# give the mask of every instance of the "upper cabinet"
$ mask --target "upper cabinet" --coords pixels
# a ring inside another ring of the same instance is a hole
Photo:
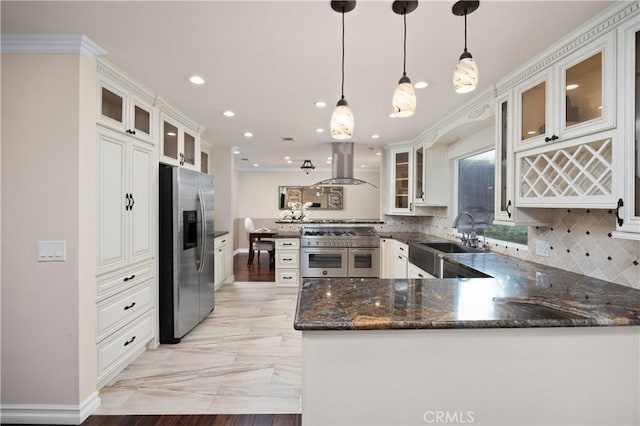
[[[98,61],[98,86],[97,103],[98,109],[97,113],[98,123],[104,126],[153,144],[155,136],[155,110],[153,104],[153,96],[129,80],[123,77],[121,73],[115,70],[105,63]]]
[[[414,209],[413,194],[413,146],[406,146],[390,149],[389,154],[390,165],[389,166],[390,174],[391,204],[389,214],[412,214]]]
[[[446,155],[446,145],[441,145],[427,146],[426,142],[421,140],[414,145],[414,167],[413,179],[414,205],[419,206],[446,206],[447,202],[446,167],[447,162]]]
[[[515,87],[515,151],[525,150],[558,142],[613,128],[616,124],[615,107],[615,92],[616,88],[614,32],[610,32],[561,59],[554,65],[538,73]]]
[[[618,28],[618,46],[619,92],[628,96],[621,96],[618,100],[623,138],[621,142],[624,150],[624,156],[618,167],[622,170],[623,178],[623,187],[617,200],[615,209],[617,230],[613,235],[621,238],[640,239],[640,19],[637,18]]]
[[[202,128],[177,112],[165,103],[160,108],[161,133],[160,162],[183,167],[198,171],[201,171],[201,136]]]

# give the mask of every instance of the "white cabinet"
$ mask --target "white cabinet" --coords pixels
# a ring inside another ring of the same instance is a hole
[[[390,238],[380,238],[380,278],[385,279],[389,279],[393,278],[394,270],[394,240]]]
[[[415,279],[430,279],[437,278],[425,271],[421,268],[417,266],[412,263],[408,263],[407,270],[407,272],[408,278]]]
[[[145,260],[153,257],[153,239],[154,231],[152,218],[156,211],[153,205],[155,186],[153,182],[153,172],[156,165],[153,159],[153,146],[149,144],[107,129],[98,129],[98,164],[97,193],[98,215],[97,227],[98,231],[98,248],[97,273],[99,274]]]
[[[640,19],[637,17],[618,29],[619,92],[628,95],[619,97],[618,101],[621,123],[620,128],[622,136],[621,147],[624,151],[623,160],[618,166],[622,171],[623,179],[623,187],[616,202],[616,231],[613,235],[620,238],[635,239],[640,239]]]
[[[300,240],[297,238],[279,238],[275,240],[275,274],[276,286],[289,287],[298,287],[300,283]]]
[[[515,172],[515,159],[513,145],[513,105],[511,92],[496,98],[496,127],[495,131],[496,137],[495,198],[495,214],[494,223],[508,226],[523,225],[543,225],[549,221],[548,211],[544,209],[529,209],[517,207],[515,203],[516,199],[515,194],[518,183]]]
[[[211,150],[209,146],[207,145],[202,141],[201,140],[200,149],[200,171],[203,173],[209,174],[209,161]]]
[[[160,161],[164,163],[187,168],[201,172],[201,134],[205,129],[180,113],[167,103],[161,100],[160,103],[160,126],[161,130],[160,145]]]
[[[230,254],[228,241],[229,239],[229,234],[225,234],[214,239],[214,283],[216,288],[223,284],[225,281],[231,274]]]
[[[414,209],[413,182],[413,147],[411,146],[393,148],[389,152],[389,171],[391,198],[388,214],[412,214]]]
[[[406,279],[408,276],[408,245],[399,241],[394,240],[394,249],[393,272],[393,278],[398,279]]]
[[[616,126],[615,95],[616,85],[615,62],[615,32],[611,31],[559,60],[556,64],[544,70],[515,87],[515,151],[530,149],[610,129]]]
[[[156,138],[155,111],[153,104],[153,97],[138,85],[126,78],[119,72],[104,62],[98,61],[97,66],[98,74],[97,113],[98,123],[114,130],[151,143]]]

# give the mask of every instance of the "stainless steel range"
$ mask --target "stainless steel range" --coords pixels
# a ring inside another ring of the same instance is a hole
[[[301,271],[303,277],[379,277],[379,238],[375,233],[372,227],[335,228],[319,227],[307,227],[302,229],[301,244]]]

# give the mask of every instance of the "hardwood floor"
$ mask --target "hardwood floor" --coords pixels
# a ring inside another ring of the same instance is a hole
[[[236,254],[233,258],[233,269],[236,282],[275,282],[275,268],[269,266],[269,260],[268,255],[264,251],[260,258],[260,263],[258,263],[258,256],[255,256],[254,261],[252,265],[247,265],[248,255],[244,253],[240,254]]]
[[[297,426],[301,425],[301,414],[240,414],[238,415],[149,415],[145,416],[133,415],[91,416],[81,424],[83,426],[199,426]]]

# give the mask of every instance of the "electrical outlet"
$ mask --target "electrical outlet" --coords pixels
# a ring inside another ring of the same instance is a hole
[[[536,240],[536,253],[537,255],[546,257],[550,256],[550,244],[548,240],[538,240],[540,239]]]

